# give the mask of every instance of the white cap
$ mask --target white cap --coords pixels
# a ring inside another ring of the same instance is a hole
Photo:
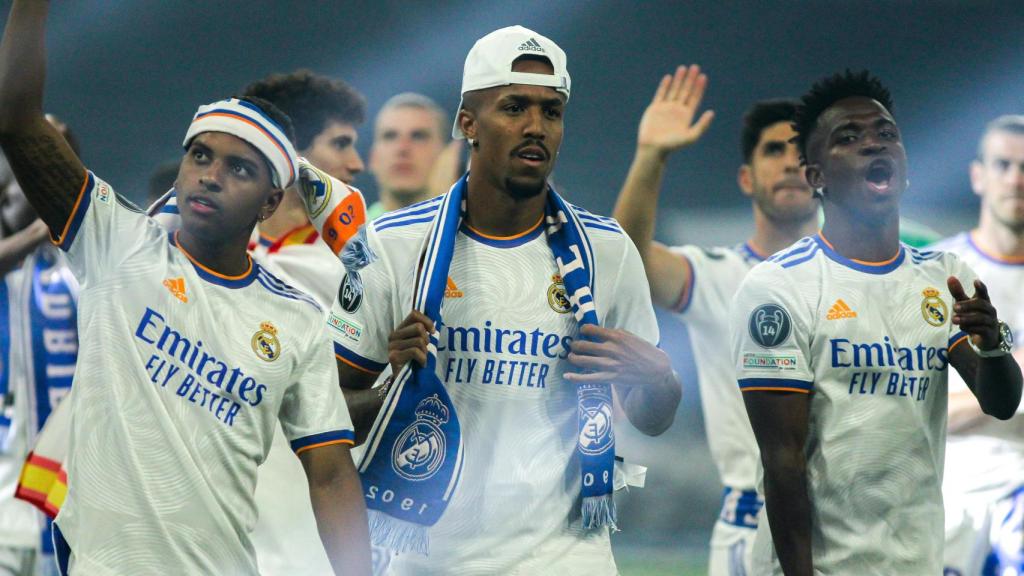
[[[521,26],[516,25],[494,31],[479,39],[474,45],[466,57],[461,92],[463,96],[466,92],[513,84],[521,84],[552,87],[569,98],[570,90],[570,77],[566,67],[566,55],[560,47],[548,38]],[[516,59],[528,55],[545,57],[552,63],[554,75],[518,72],[512,72],[512,64]],[[464,139],[458,123],[458,114],[451,134],[454,139]],[[459,110],[463,106],[460,99]]]

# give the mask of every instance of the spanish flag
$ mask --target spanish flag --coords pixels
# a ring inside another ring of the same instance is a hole
[[[71,403],[66,397],[47,420],[23,466],[16,490],[15,496],[35,506],[52,519],[56,517],[65,499],[68,489],[67,475],[64,465],[66,459],[70,432]]]

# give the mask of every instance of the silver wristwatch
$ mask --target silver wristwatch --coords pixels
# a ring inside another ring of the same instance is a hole
[[[1011,353],[1013,342],[1013,337],[1012,332],[1006,323],[998,320],[999,341],[998,345],[994,348],[990,350],[982,350],[975,345],[972,339],[968,336],[968,342],[980,358],[987,358],[1004,356]]]

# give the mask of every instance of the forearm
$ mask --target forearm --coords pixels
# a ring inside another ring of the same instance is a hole
[[[813,576],[813,567],[811,537],[811,506],[807,491],[806,464],[802,450],[795,449],[780,457],[775,457],[773,462],[765,462],[764,491],[765,507],[775,549],[784,573],[788,576]]]
[[[343,456],[349,460],[341,466],[330,466],[330,472],[311,470],[309,483],[311,502],[314,512],[320,537],[335,574],[340,575],[370,575],[370,549],[367,514],[360,481],[346,449]]]
[[[974,384],[972,388],[984,413],[999,419],[1004,420],[1011,418],[1015,413],[1021,401],[1022,389],[1022,377],[1020,367],[1011,355],[991,358],[979,358],[976,365]]]
[[[646,265],[654,235],[656,217],[657,203],[665,169],[666,153],[648,148],[638,147],[637,151],[617,200],[613,215],[633,241]]]
[[[42,107],[45,81],[45,24],[50,2],[44,0],[15,0],[10,12],[0,49],[0,133],[16,132],[23,124],[44,116]]]
[[[383,405],[383,397],[379,388],[357,389],[349,389],[343,388],[345,399],[355,430],[356,437],[355,439],[356,445],[361,445],[366,439],[377,415]]]
[[[639,430],[648,436],[657,436],[666,431],[673,423],[677,408],[681,400],[682,387],[677,374],[673,371],[665,375],[662,382],[646,386],[633,386],[627,390],[623,403],[624,410],[631,423]]]

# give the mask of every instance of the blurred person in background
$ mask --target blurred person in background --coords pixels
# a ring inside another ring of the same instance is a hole
[[[174,182],[177,177],[180,161],[176,160],[171,160],[162,163],[155,167],[149,178],[144,206],[148,206],[152,205],[160,199],[166,193],[174,187]]]
[[[78,351],[77,320],[78,286],[61,253],[49,240],[48,229],[29,203],[6,162],[0,154],[0,327],[0,576],[24,576],[52,574],[56,572],[49,520],[32,506],[45,511],[47,494],[55,475],[48,473],[52,463],[29,456],[36,437],[51,413],[70,391]],[[51,115],[46,116],[77,154],[77,140],[63,122]],[[26,484],[16,488],[24,464],[27,469]]]
[[[342,80],[319,75],[301,69],[289,74],[273,74],[248,86],[243,94],[270,101],[290,117],[295,127],[297,154],[309,160],[314,166],[345,183],[350,183],[365,167],[356,147],[358,126],[365,120],[366,104],[364,96]],[[310,221],[296,186],[286,191],[281,205],[271,217],[258,224],[258,240],[251,250],[255,258],[288,283],[312,296],[328,308],[335,298],[343,276],[343,270],[333,252],[322,242],[318,241],[318,233]]]
[[[714,576],[745,574],[750,571],[750,551],[763,501],[756,491],[759,452],[736,381],[729,349],[729,328],[724,315],[742,279],[755,264],[817,230],[819,203],[806,182],[793,139],[795,133],[791,125],[795,113],[796,101],[772,100],[755,103],[745,114],[741,136],[742,161],[736,177],[740,191],[751,199],[755,227],[749,239],[733,247],[708,248],[691,245],[669,248],[653,240],[660,188],[669,155],[699,141],[713,118],[709,110],[695,120],[707,81],[697,66],[681,67],[662,80],[651,103],[640,120],[636,153],[613,215],[635,242],[644,262],[654,304],[674,311],[688,328],[695,353],[706,433],[721,482],[725,485],[721,511],[713,529],[710,544],[709,573]]]
[[[956,374],[950,374],[949,428],[943,489],[946,506],[946,575],[953,576],[1024,574],[1024,415],[1020,411],[1007,422],[987,418],[964,380]],[[955,253],[975,271],[988,287],[991,300],[1012,332],[1014,339],[1013,358],[1024,366],[1024,233],[1024,115],[1008,115],[997,118],[988,124],[979,142],[977,155],[970,167],[971,187],[981,200],[980,216],[977,227],[937,243],[933,248]]]
[[[377,115],[374,127],[374,139],[370,154],[369,165],[378,185],[379,200],[368,208],[367,217],[370,221],[385,213],[423,201],[446,192],[460,175],[461,141],[455,140],[447,144],[450,123],[447,114],[435,101],[421,94],[407,92],[398,94],[387,100]]]
[[[248,86],[244,94],[270,101],[290,117],[295,127],[297,152],[329,175],[349,184],[364,167],[356,147],[357,129],[365,117],[365,98],[344,81],[299,70],[289,74],[273,74]],[[314,514],[305,485],[302,465],[294,455],[282,431],[278,430],[266,459],[259,469],[255,496],[259,515],[252,537],[261,573],[267,576],[313,576],[330,573],[330,563],[318,538]],[[329,247],[319,239],[319,234],[310,220],[296,185],[286,191],[285,198],[275,214],[259,224],[259,244],[251,249],[258,261],[286,281],[315,298],[324,310],[329,309],[336,297],[344,274],[343,267]]]

